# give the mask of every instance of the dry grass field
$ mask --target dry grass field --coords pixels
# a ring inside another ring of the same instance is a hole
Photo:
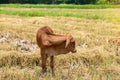
[[[0,80],[120,80],[120,24],[118,21],[108,20],[103,20],[85,19],[69,17],[52,17],[48,16],[42,17],[26,17],[10,15],[0,14]],[[37,30],[44,25],[48,25],[49,26],[58,34],[71,34],[75,38],[76,42],[77,53],[71,54],[73,53],[71,53],[64,55],[59,55],[55,57],[55,76],[51,76],[51,71],[49,65],[49,58],[48,61],[48,69],[46,74],[42,75],[40,71],[41,71],[41,60],[40,56],[39,49],[36,44],[36,38],[35,38]],[[111,15],[120,18],[119,16],[120,12],[115,15],[116,12],[111,11]],[[105,12],[102,13],[102,9],[100,14],[103,15]],[[109,16],[110,15],[106,13],[105,16]],[[105,11],[104,8],[103,11]]]

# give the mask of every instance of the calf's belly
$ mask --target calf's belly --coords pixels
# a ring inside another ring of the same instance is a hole
[[[49,48],[51,49],[46,49],[45,52],[48,56],[53,56],[61,54],[65,54],[69,52],[69,51],[62,49],[53,49]]]

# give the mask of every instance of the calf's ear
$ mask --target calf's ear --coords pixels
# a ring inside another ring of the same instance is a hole
[[[66,41],[65,49],[66,48],[67,48],[70,43],[70,36],[67,36]]]

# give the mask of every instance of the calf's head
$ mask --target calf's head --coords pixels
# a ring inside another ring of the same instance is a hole
[[[75,45],[75,41],[73,37],[71,36],[67,36],[65,48],[73,53],[77,52],[76,51]]]

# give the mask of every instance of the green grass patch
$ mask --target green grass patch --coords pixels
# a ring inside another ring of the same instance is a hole
[[[31,17],[36,16],[40,17],[40,16],[44,17],[45,16],[52,16],[59,17],[57,16],[70,17],[81,18],[98,20],[98,19],[102,20],[115,21],[120,22],[120,10],[119,12],[120,5],[78,5],[68,4],[70,5],[66,4],[54,5],[36,4],[0,4],[0,14],[15,15],[22,16],[26,16]]]
[[[105,18],[99,15],[94,14],[96,15],[89,15],[83,14],[85,15],[76,13],[63,12],[65,13],[54,11],[18,11],[6,10],[0,9],[0,14],[6,14],[11,15],[24,16],[28,17],[31,16],[29,17],[40,16],[44,16],[42,17],[47,16],[52,16],[59,17],[57,16],[70,17],[82,18],[89,19],[102,19],[102,20]]]
[[[81,5],[69,4],[64,4],[54,5],[40,4],[0,4],[0,7],[8,7],[21,8],[66,8],[75,9],[73,8],[82,9],[99,9],[112,8],[120,8],[120,5],[111,5],[103,4],[99,5],[101,4],[97,5],[98,4],[95,5],[91,4],[87,5],[89,4],[85,5]]]

